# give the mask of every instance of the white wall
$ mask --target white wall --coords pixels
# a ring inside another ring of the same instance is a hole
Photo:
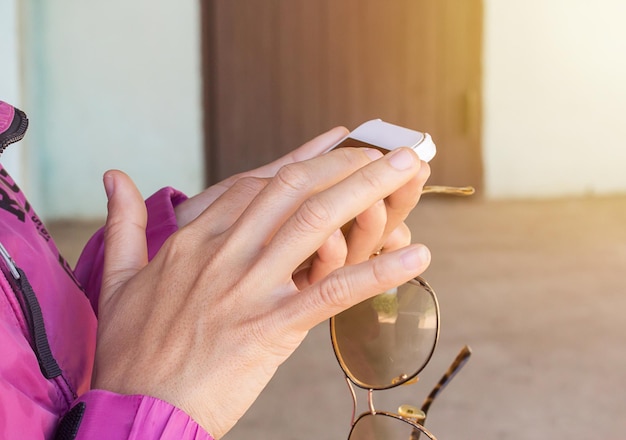
[[[199,3],[194,0],[113,0],[101,2],[88,2],[76,0],[23,1],[24,37],[27,49],[24,53],[25,77],[25,108],[31,119],[29,164],[34,167],[41,191],[37,206],[43,217],[96,217],[104,214],[106,204],[101,182],[102,173],[109,168],[121,168],[133,177],[145,196],[165,185],[172,185],[188,193],[200,191],[202,183],[201,80],[199,38]]]
[[[16,106],[21,106],[19,38],[17,0],[0,0],[0,7],[0,100],[4,101]],[[21,182],[23,179],[23,149],[17,145],[13,145],[3,153],[1,158],[3,166],[10,172],[13,178]]]
[[[484,150],[487,195],[491,197],[538,197],[626,192],[626,40],[626,3],[622,0],[485,0],[484,93]]]

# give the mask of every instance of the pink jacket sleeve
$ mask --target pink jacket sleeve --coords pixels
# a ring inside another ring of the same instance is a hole
[[[92,390],[80,397],[67,415],[63,419],[55,437],[59,440],[69,439],[82,440],[116,440],[120,439],[129,440],[214,440],[211,436],[207,433],[183,411],[163,401],[152,397],[135,395],[127,396],[100,390]]]
[[[57,432],[57,439],[95,440],[102,439],[146,440],[159,439],[185,440],[190,439],[214,440],[189,415],[168,403],[154,397],[137,395],[121,395],[101,390],[91,390],[79,397],[69,412],[64,416]],[[152,259],[167,238],[178,230],[174,209],[178,204],[187,199],[185,195],[171,188],[164,188],[146,200],[148,215],[147,235],[149,258]],[[75,270],[75,274],[85,290],[96,313],[102,278],[102,270],[104,249],[103,230],[99,230],[90,240],[83,251]]]

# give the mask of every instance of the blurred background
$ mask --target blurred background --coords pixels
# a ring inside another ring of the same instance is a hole
[[[621,276],[626,263],[626,121],[626,3],[620,0],[267,0],[114,0],[99,3],[70,0],[0,0],[0,98],[26,110],[32,123],[27,139],[3,153],[2,163],[23,187],[72,262],[85,239],[103,219],[106,203],[100,175],[110,167],[128,171],[146,196],[166,184],[192,194],[227,176],[267,162],[334,125],[353,127],[373,117],[431,133],[438,147],[430,183],[474,186],[479,190],[472,199],[425,198],[409,220],[416,240],[430,245],[434,260],[426,276],[439,294],[443,324],[439,348],[418,385],[388,392],[375,401],[383,409],[394,410],[398,403],[419,402],[465,342],[475,348],[472,359],[433,407],[427,424],[441,438],[623,438],[625,430],[626,330],[622,317],[626,307]],[[345,438],[352,403],[330,348],[326,325],[320,325],[279,372],[259,401],[227,438]]]

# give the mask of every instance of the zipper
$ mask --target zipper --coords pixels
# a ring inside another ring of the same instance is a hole
[[[25,318],[30,335],[32,339],[31,344],[37,358],[42,373],[46,379],[53,379],[62,375],[62,371],[52,354],[46,332],[41,308],[34,291],[25,274],[15,263],[1,243],[0,244],[0,256],[3,262],[2,268],[5,276],[11,285],[17,298]]]
[[[47,379],[55,382],[69,406],[77,396],[72,386],[63,373],[55,358],[53,357],[45,328],[43,316],[39,302],[33,289],[25,274],[16,264],[2,244],[0,242],[0,270],[10,285],[19,304],[27,327],[26,333],[43,375]],[[24,112],[0,100],[0,121],[3,130],[0,134],[0,156],[9,145],[21,140],[25,135],[29,124],[27,116]],[[12,118],[7,128],[8,117]]]

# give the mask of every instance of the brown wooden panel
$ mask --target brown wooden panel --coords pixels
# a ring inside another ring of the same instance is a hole
[[[276,157],[276,152],[287,152],[301,142],[303,138],[317,134],[323,124],[322,120],[324,109],[327,105],[323,80],[327,62],[326,43],[325,2],[306,0],[279,1],[278,14],[278,24],[276,30],[278,34],[277,45],[272,62],[277,66],[276,73],[278,83],[276,100],[278,104],[274,128],[279,135],[271,157]]]
[[[204,48],[209,64],[207,76],[207,152],[213,181],[267,162],[332,126],[343,125],[351,128],[368,119],[379,117],[391,122],[430,132],[438,145],[439,155],[433,163],[432,183],[471,184],[480,186],[482,174],[480,150],[480,50],[482,11],[479,0],[265,0],[210,0],[208,7],[213,32]]]
[[[433,168],[434,174],[433,179],[439,182],[459,185],[472,184],[480,188],[482,181],[482,159],[480,147],[480,130],[481,116],[480,102],[482,19],[482,9],[481,2],[477,0],[449,0],[441,4],[438,17],[439,28],[438,33],[439,47],[438,68],[439,76],[437,98],[439,102],[437,112],[437,124],[433,134],[438,144],[438,156]]]
[[[277,136],[273,120],[278,111],[276,65],[272,62],[278,38],[276,28],[278,0],[248,0],[244,1],[211,1],[213,36],[211,60],[213,75],[209,86],[212,115],[209,128],[211,145],[207,155],[211,162],[212,180],[217,180],[240,169],[250,168],[273,156],[272,146],[276,143]]]

